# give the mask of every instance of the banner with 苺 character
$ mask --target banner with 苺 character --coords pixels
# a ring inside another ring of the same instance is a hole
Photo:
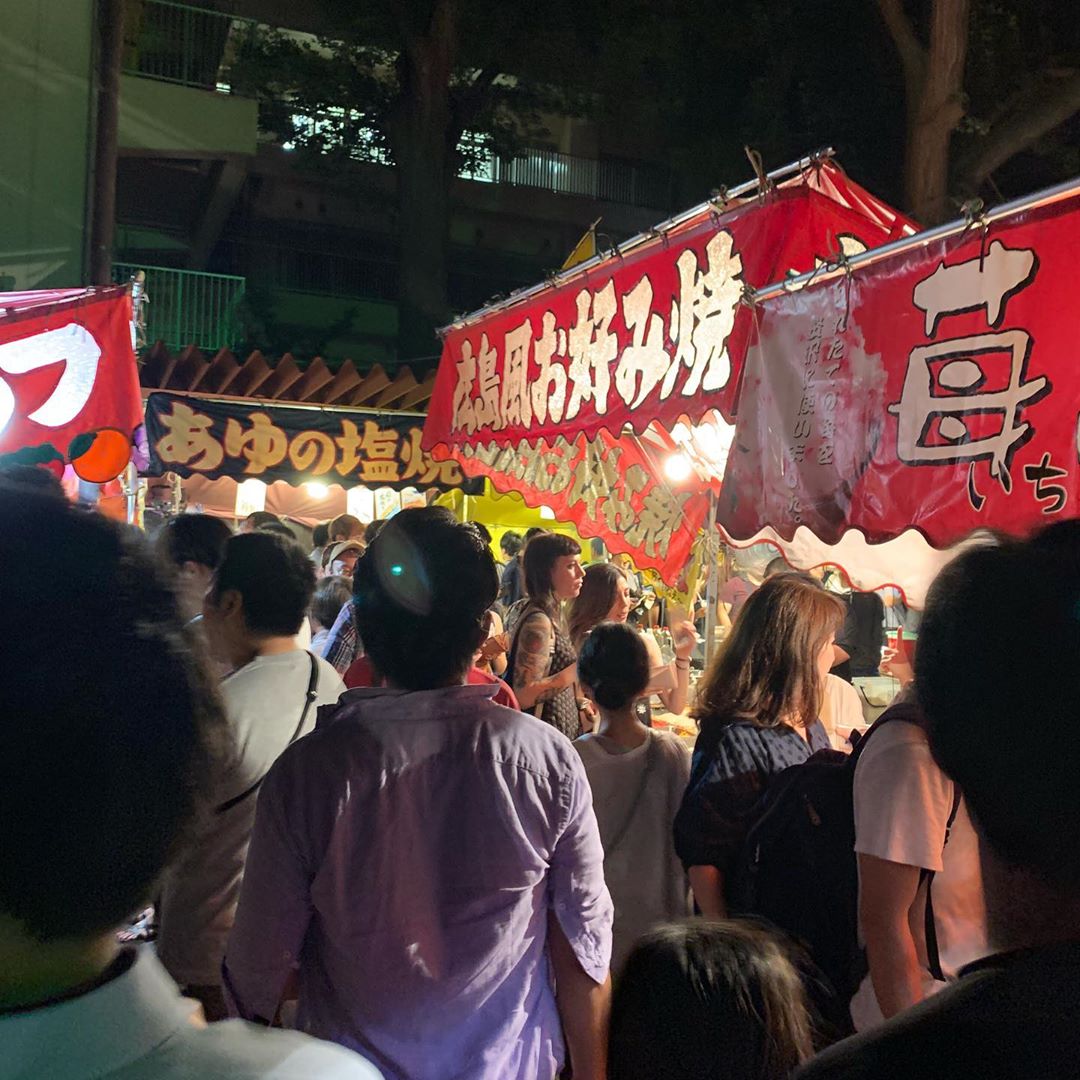
[[[533,444],[582,435],[591,440],[604,430],[617,439],[627,428],[640,435],[653,422],[669,430],[685,416],[692,422],[713,408],[730,420],[734,413],[745,347],[753,322],[743,301],[746,290],[775,281],[789,271],[811,270],[821,259],[874,246],[915,229],[910,222],[852,183],[835,164],[816,163],[789,182],[729,205],[714,204],[544,289],[481,312],[447,328],[423,443],[438,456],[457,456],[464,446]]]
[[[146,424],[152,473],[171,471],[185,477],[284,480],[293,484],[315,481],[347,487],[363,484],[371,487],[461,489],[473,494],[482,490],[482,481],[466,479],[456,461],[436,462],[421,447],[422,417],[372,411],[283,407],[275,404],[217,400],[198,396],[161,392],[149,394],[146,405]]]
[[[757,335],[747,359],[735,434],[720,495],[718,521],[735,541],[747,541],[768,529],[786,541],[803,529],[831,546],[856,529],[874,546],[916,529],[935,549],[945,548],[983,526],[1020,534],[1080,512],[1080,471],[1077,440],[1080,405],[1080,304],[1076,302],[1075,268],[1080,242],[1080,193],[1032,199],[1026,208],[917,244],[839,275],[763,299],[757,306]]]
[[[0,459],[47,466],[59,473],[70,462],[81,477],[98,482],[110,480],[121,472],[129,460],[131,440],[143,417],[136,360],[132,345],[131,302],[127,287],[93,289],[69,289],[0,294]]]

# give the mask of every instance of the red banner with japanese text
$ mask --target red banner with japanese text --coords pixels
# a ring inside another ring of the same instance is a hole
[[[881,543],[914,527],[939,549],[984,526],[1020,533],[1080,512],[1078,445],[1080,307],[1075,298],[1075,256],[1080,247],[1080,195],[1073,195],[912,248],[844,274],[764,301],[759,305],[757,341],[748,354],[734,439],[720,496],[719,521],[733,539],[747,539],[768,525],[788,541],[801,525],[832,544],[848,529],[859,529],[871,543]]]
[[[129,440],[143,419],[136,361],[132,346],[131,303],[126,287],[99,289],[0,294],[0,382],[0,455],[19,454],[36,461],[69,460],[90,445],[90,440],[77,438],[101,431],[118,431]]]
[[[610,551],[629,554],[637,567],[656,569],[665,580],[674,580],[690,558],[691,548],[707,514],[709,496],[700,484],[675,485],[667,481],[641,443],[631,439],[613,440],[602,432],[594,441],[558,439],[533,446],[523,443],[515,447],[465,445],[457,456],[466,475],[488,477],[499,491],[518,491],[531,506],[548,505],[558,520],[573,523],[581,537],[602,537]]]
[[[694,421],[710,408],[732,417],[751,319],[742,302],[745,290],[775,281],[789,271],[809,270],[822,258],[875,246],[911,227],[908,221],[855,186],[832,164],[815,165],[789,185],[728,207],[704,212],[537,295],[504,305],[447,330],[423,444],[438,455],[455,455],[462,445],[514,445],[608,432],[617,437],[628,427],[640,434],[652,421],[669,429],[684,416]]]

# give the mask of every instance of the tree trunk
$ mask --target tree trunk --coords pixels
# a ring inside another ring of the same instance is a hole
[[[111,284],[111,263],[116,211],[116,189],[118,149],[119,89],[124,46],[124,0],[99,0],[97,14],[98,43],[96,129],[90,236],[90,281],[97,286]]]
[[[453,120],[450,84],[456,53],[456,6],[453,0],[438,0],[428,25],[421,34],[410,33],[399,61],[400,97],[389,128],[397,175],[399,258],[399,312],[398,359],[404,361],[429,359],[439,355],[439,343],[433,331],[450,317],[447,295],[447,248],[449,231],[450,193],[456,171],[458,133]]]
[[[964,114],[963,97],[963,80],[969,33],[970,0],[933,0],[928,47],[921,46],[904,11],[902,0],[878,0],[878,5],[900,56],[905,76],[907,119],[907,139],[905,159],[905,191],[908,208],[916,219],[927,225],[938,223],[947,216],[949,157],[952,134]]]

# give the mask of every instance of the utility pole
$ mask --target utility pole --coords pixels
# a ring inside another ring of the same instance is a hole
[[[95,285],[111,284],[111,266],[116,210],[120,76],[124,46],[124,0],[98,0],[97,9],[96,121],[90,238],[90,282]]]

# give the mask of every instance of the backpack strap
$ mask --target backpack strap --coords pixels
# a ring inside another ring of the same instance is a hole
[[[926,899],[924,919],[924,931],[928,963],[928,968],[935,981],[942,982],[947,981],[941,965],[932,898],[932,887],[936,871],[923,869],[921,876],[926,882]],[[960,788],[954,783],[954,794],[951,810],[946,825],[943,848],[947,847],[953,826],[957,816],[961,799]]]
[[[303,709],[297,726],[282,752],[290,746],[299,738],[317,694],[317,686],[319,669],[317,658],[309,650],[308,654],[311,670]],[[217,806],[213,812],[216,816],[222,814],[243,802],[256,793],[268,774],[268,770],[256,782],[242,792]]]
[[[650,776],[654,769],[658,755],[657,738],[650,730],[648,737],[650,742],[646,752],[644,765],[639,783],[632,800],[626,817],[610,843],[606,846],[604,857],[605,864],[614,852],[624,840],[636,815],[640,801],[644,793]]]

